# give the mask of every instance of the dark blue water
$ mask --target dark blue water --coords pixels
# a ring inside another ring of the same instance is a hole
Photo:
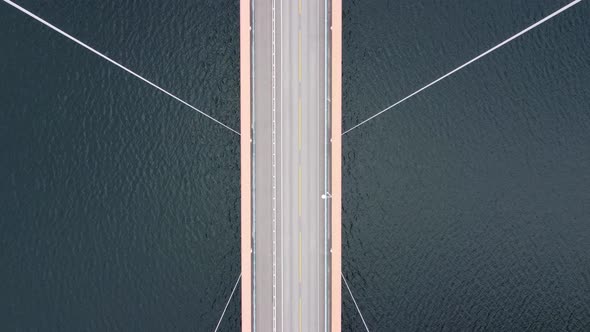
[[[590,4],[584,3],[344,137],[344,270],[371,331],[473,330],[502,331],[588,331],[590,327],[590,65]],[[239,272],[239,138],[6,5],[0,3],[0,326],[7,331],[212,331]],[[344,1],[344,128],[348,128],[565,4],[567,1],[372,1]],[[239,122],[239,25],[237,1],[18,1],[22,5],[236,129]],[[345,292],[343,324],[345,331],[362,331],[361,321]],[[239,292],[228,308],[221,330],[239,330]]]
[[[0,250],[0,327],[4,331],[213,331],[239,270],[239,138],[103,60],[10,7],[0,3],[0,147],[1,151]],[[126,1],[22,1],[22,5],[204,110],[235,128],[239,122],[238,4],[234,1]],[[239,296],[229,309],[226,327],[239,325]]]
[[[364,126],[349,133],[343,138],[344,196],[344,270],[370,328],[375,331],[590,331],[590,20],[590,2],[583,3]],[[568,1],[359,1],[344,1],[344,128],[349,128],[566,4]],[[347,331],[362,331],[360,318],[346,296],[343,324]]]

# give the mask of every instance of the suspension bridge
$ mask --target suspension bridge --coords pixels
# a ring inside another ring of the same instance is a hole
[[[576,0],[569,3],[459,66],[343,132],[341,124],[342,0],[326,0],[320,1],[240,0],[240,83],[241,106],[239,131],[230,127],[172,93],[41,18],[13,1],[2,1],[163,93],[227,130],[229,134],[240,135],[241,146],[241,268],[215,329],[219,330],[228,306],[239,285],[241,293],[241,331],[341,331],[342,280],[353,302],[365,329],[370,330],[350,286],[341,271],[341,151],[342,137],[511,42],[582,1]]]
[[[242,327],[260,331],[285,331],[340,330],[341,222],[340,216],[341,200],[340,162],[341,158],[341,82],[341,1],[318,1],[242,0],[241,5],[241,183],[242,275]]]

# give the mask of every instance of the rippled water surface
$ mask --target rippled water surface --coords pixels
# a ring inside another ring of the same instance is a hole
[[[376,331],[586,331],[590,330],[590,81],[590,2],[581,4],[471,66],[344,137],[343,149],[344,159],[344,258],[343,267],[369,327]],[[358,1],[344,1],[344,128],[348,128],[463,63],[567,3],[563,1]],[[349,298],[345,297],[343,325],[350,331],[362,331],[361,321]]]
[[[239,137],[208,120],[8,6],[0,2],[0,80],[2,179],[0,238],[0,324],[5,331],[212,331],[239,272]],[[235,128],[239,124],[238,4],[234,1],[19,1],[22,5]],[[230,308],[224,326],[231,330],[239,324],[239,296]]]
[[[590,330],[590,71],[590,3],[584,2],[557,18],[344,137],[344,271],[371,331],[488,330],[499,331]],[[213,331],[239,271],[239,138],[22,14],[0,2],[0,217],[0,326],[7,331]],[[344,0],[344,126],[345,130],[565,4],[567,1],[428,1]],[[22,5],[236,129],[239,123],[239,5],[237,1],[18,1]],[[361,319],[344,289],[343,330],[362,331]],[[239,331],[239,292],[229,307],[221,331]]]

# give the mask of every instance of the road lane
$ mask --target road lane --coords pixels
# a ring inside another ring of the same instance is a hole
[[[303,0],[297,1],[253,0],[253,63],[253,148],[254,186],[253,193],[254,243],[253,284],[254,322],[256,331],[273,331],[274,326],[279,331],[319,331],[325,328],[324,310],[326,290],[325,279],[325,253],[324,202],[321,197],[324,192],[324,129],[325,125],[324,106],[325,94],[324,5],[322,1]],[[275,7],[273,37],[273,2]],[[272,200],[276,196],[276,211]],[[273,164],[273,153],[277,159]]]

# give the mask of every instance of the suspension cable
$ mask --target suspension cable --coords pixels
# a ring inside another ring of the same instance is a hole
[[[195,107],[159,86],[136,73],[93,48],[58,28],[17,4],[9,0],[3,0],[4,2],[13,7],[64,36],[97,55],[113,64],[162,92],[188,107],[199,113],[236,134],[240,136],[240,133],[232,128]]]
[[[407,96],[370,117],[342,133],[344,135],[357,128],[380,115],[393,108],[430,87],[455,73],[487,55],[498,49],[542,24],[566,10],[582,1],[583,0],[575,0],[535,23],[523,30],[519,32],[497,45],[491,48],[465,63],[442,76]]]
[[[368,332],[370,332],[368,327],[363,316],[355,299],[352,293],[347,281],[342,273],[341,274],[342,278],[344,281],[350,295],[359,314],[366,330]]]
[[[215,332],[217,332],[223,318],[226,312],[227,308],[229,304],[238,285],[241,278],[241,272],[233,288],[229,298],[225,306],[221,316],[214,331]]]

